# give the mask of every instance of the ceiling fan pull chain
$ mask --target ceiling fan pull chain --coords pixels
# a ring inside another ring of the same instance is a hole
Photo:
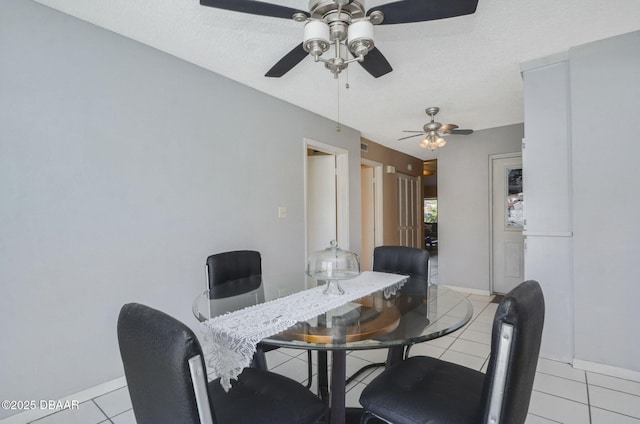
[[[341,130],[340,117],[340,82],[338,78],[337,83],[337,121],[336,132],[340,132]]]

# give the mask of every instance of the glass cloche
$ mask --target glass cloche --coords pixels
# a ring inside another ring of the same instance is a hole
[[[323,280],[328,283],[323,293],[328,294],[344,294],[344,291],[340,285],[339,281],[354,278],[360,274],[360,266],[357,255],[350,251],[340,249],[337,245],[337,241],[333,240],[328,248],[313,253],[308,257],[307,268],[307,275],[318,280]]]

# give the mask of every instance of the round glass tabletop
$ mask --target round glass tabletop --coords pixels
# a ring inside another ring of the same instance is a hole
[[[439,285],[428,285],[424,279],[408,278],[407,282],[393,295],[386,297],[382,290],[345,304],[304,322],[300,322],[280,333],[262,340],[262,343],[282,347],[319,350],[352,350],[373,349],[414,344],[446,335],[464,326],[472,318],[473,307],[463,294]],[[194,315],[201,321],[223,314],[324,284],[308,277],[297,276],[286,278],[264,278],[257,282],[232,282],[252,289],[242,294],[220,298],[212,298],[208,290],[195,299],[193,306]]]

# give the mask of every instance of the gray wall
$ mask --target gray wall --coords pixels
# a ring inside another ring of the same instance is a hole
[[[304,196],[303,179],[304,137],[346,148],[350,153],[351,250],[360,251],[359,133],[347,127],[336,133],[335,123],[160,52],[29,1],[3,0],[0,5],[0,280],[1,288],[0,399],[57,399],[123,375],[116,340],[116,319],[123,302],[138,301],[160,308],[195,327],[190,307],[194,297],[204,286],[204,262],[207,254],[245,247],[262,251],[265,274],[304,271]],[[277,219],[278,206],[288,206],[287,219]]]
[[[570,49],[571,107],[571,123],[573,158],[574,263],[575,291],[575,357],[582,360],[640,371],[640,320],[637,316],[640,287],[638,275],[638,259],[640,255],[639,193],[640,169],[638,162],[640,151],[640,33],[640,31]]]
[[[489,267],[489,155],[504,153],[520,152],[523,135],[523,124],[508,126],[478,131],[469,136],[450,137],[446,147],[438,150],[438,251],[439,283],[485,291],[490,291]]]

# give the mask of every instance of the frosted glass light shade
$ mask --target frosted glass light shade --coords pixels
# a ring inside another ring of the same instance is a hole
[[[373,24],[368,20],[364,19],[353,22],[349,25],[348,32],[348,43],[350,44],[354,41],[361,39],[365,39],[370,40],[373,42],[374,34]]]
[[[329,25],[322,21],[318,20],[310,20],[305,24],[304,31],[304,37],[303,48],[312,55],[319,56],[329,48],[330,44],[330,34]]]
[[[351,52],[357,56],[362,55],[366,55],[374,46],[374,35],[373,24],[367,19],[363,19],[354,22],[349,25],[348,32],[348,45]]]

